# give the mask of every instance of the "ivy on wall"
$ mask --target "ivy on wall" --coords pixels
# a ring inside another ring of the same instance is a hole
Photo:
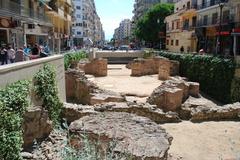
[[[240,90],[233,90],[233,82],[236,65],[232,59],[226,59],[213,56],[205,55],[180,54],[174,53],[164,52],[160,52],[159,55],[170,59],[175,60],[180,62],[180,75],[188,78],[189,80],[199,82],[200,84],[200,89],[207,94],[213,98],[219,101],[224,103],[228,103],[235,102],[240,100],[239,94]],[[235,82],[234,82],[235,85],[240,84]]]
[[[43,103],[43,107],[48,110],[50,118],[54,123],[55,125],[58,124],[63,105],[60,100],[59,98],[58,91],[56,83],[56,72],[53,66],[46,64],[42,69],[38,71],[34,77],[34,90],[39,97],[40,98],[42,99]]]

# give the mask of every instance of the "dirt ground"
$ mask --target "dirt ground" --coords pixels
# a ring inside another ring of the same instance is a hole
[[[174,124],[167,124],[161,125],[166,129],[168,133],[172,135],[174,139],[170,148],[169,153],[173,155],[174,157],[178,157],[183,160],[240,160],[240,122],[215,122],[193,123],[185,121],[185,122]],[[149,96],[155,88],[159,86],[162,82],[157,79],[157,75],[140,77],[130,77],[131,71],[124,66],[126,65],[108,65],[108,77],[92,78],[90,79],[102,88],[110,90],[117,92],[130,94],[142,96]]]
[[[182,160],[240,160],[240,122],[228,122],[230,121],[222,122],[215,122],[193,123],[186,121],[181,123],[175,124],[164,124],[163,126],[167,131],[168,133],[172,135],[174,139],[170,148],[169,153],[177,157],[183,157]]]
[[[131,77],[130,74],[131,74],[131,70],[127,69],[124,65],[108,65],[108,76],[106,77],[99,77],[89,78],[100,87],[109,90],[121,93],[133,95],[143,96],[149,96],[155,88],[157,88],[162,82],[158,80],[158,75],[152,75],[140,77]]]

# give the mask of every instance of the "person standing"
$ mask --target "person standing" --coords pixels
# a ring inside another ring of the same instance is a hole
[[[1,56],[1,65],[8,64],[8,54],[7,50],[5,46],[3,46],[0,53],[1,54],[0,58]]]
[[[25,61],[29,60],[29,58],[31,51],[31,46],[29,45],[25,46],[24,45],[23,53],[24,51],[24,57]]]
[[[184,52],[184,48],[185,47],[181,46],[180,51],[182,54]]]
[[[39,47],[36,43],[32,49],[32,55],[39,55],[40,52]]]
[[[8,57],[11,63],[14,63],[15,62],[15,58],[16,54],[15,56],[16,53],[14,49],[10,46],[9,46],[7,51]]]

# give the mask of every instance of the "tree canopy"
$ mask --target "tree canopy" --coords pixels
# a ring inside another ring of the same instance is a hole
[[[164,32],[166,31],[166,27],[164,21],[167,16],[172,14],[174,9],[174,7],[172,4],[164,3],[163,4],[159,3],[160,4],[157,4],[153,7],[141,18],[139,20],[137,23],[134,33],[136,36],[138,38],[147,42],[154,43],[154,42],[158,42],[160,38],[159,39],[159,34],[160,32]]]

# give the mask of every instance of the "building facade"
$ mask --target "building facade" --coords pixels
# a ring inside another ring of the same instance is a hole
[[[74,36],[74,45],[78,46],[91,45],[101,45],[104,41],[104,33],[102,25],[100,18],[97,13],[94,0],[73,0],[74,10],[74,15],[73,13],[74,20],[73,25],[72,32]]]
[[[174,14],[170,15],[171,16],[166,17],[165,21],[166,25],[166,49],[170,51],[177,52],[181,52],[179,51],[186,52],[196,52],[197,48],[197,38],[195,33],[195,29],[197,22],[197,13],[196,15],[197,1],[195,0],[182,0],[178,2],[177,2],[174,7]]]
[[[49,45],[52,52],[59,52],[68,46],[68,42],[71,32],[70,33],[71,23],[71,11],[72,13],[71,5],[72,7],[71,0],[0,0],[0,19],[1,23],[0,28],[0,44],[10,44],[16,49],[25,45],[29,45],[33,46],[34,44],[45,45]]]
[[[117,46],[122,45],[126,44],[125,45],[129,44],[131,33],[131,26],[132,24],[130,19],[125,19],[121,21],[118,28],[115,29],[113,37],[115,40],[115,45]]]
[[[196,32],[198,39],[198,49],[204,49],[207,53],[216,54],[235,55],[239,55],[239,45],[240,47],[239,40],[240,29],[239,22],[240,22],[239,17],[239,9],[240,1],[236,0],[198,0],[197,20],[198,22]]]
[[[46,5],[44,2],[37,0],[0,0],[0,44],[2,45],[6,44],[10,44],[16,49],[24,46],[22,45],[30,44],[32,45],[36,43],[41,44],[48,43],[49,39],[49,31],[53,27],[50,21],[45,13]]]
[[[53,49],[54,52],[60,52],[63,50],[69,49],[70,47],[71,35],[72,17],[71,18],[72,12],[72,4],[71,0],[50,0],[48,3],[49,8],[48,9],[46,13],[48,16],[53,26],[52,30],[50,31],[51,35],[51,41],[50,45]]]

